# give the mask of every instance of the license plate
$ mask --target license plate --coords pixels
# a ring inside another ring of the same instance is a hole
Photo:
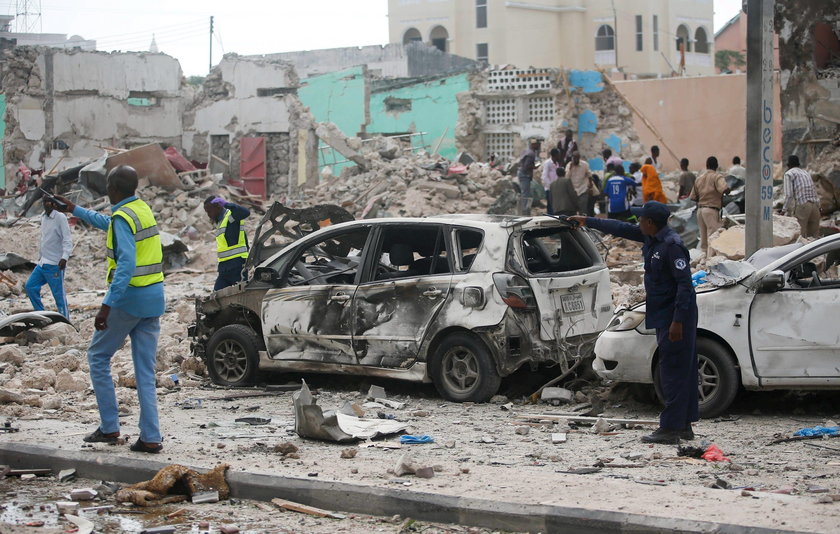
[[[569,293],[560,296],[562,311],[567,314],[579,313],[585,311],[585,308],[582,294],[578,293]]]

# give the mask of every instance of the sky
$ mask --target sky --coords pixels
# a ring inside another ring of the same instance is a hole
[[[29,3],[28,13],[41,13],[40,20],[31,15],[26,19],[35,32],[79,35],[87,39],[96,39],[98,50],[148,51],[153,34],[160,50],[178,59],[185,75],[204,75],[208,73],[210,41],[209,26],[210,15],[214,17],[213,64],[217,64],[225,51],[246,55],[316,49],[384,44],[388,42],[387,0],[131,0],[0,0],[0,13],[13,14],[24,10],[19,6]],[[714,0],[714,26],[716,31],[739,11],[742,0]],[[647,0],[616,0],[627,2],[638,2]]]

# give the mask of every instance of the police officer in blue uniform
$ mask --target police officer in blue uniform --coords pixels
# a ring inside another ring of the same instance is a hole
[[[698,400],[698,365],[696,347],[696,335],[698,314],[695,294],[691,279],[689,254],[680,237],[667,223],[671,211],[663,204],[652,200],[639,208],[633,208],[633,214],[639,217],[639,225],[619,221],[577,216],[569,218],[581,224],[622,238],[643,242],[644,269],[644,284],[646,292],[646,328],[655,328],[658,345],[661,387],[665,400],[665,407],[660,416],[660,426],[655,432],[642,438],[643,443],[676,444],[681,439],[689,440],[694,438],[691,423],[699,419]]]

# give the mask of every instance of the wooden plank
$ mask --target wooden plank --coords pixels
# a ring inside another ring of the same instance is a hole
[[[344,519],[346,516],[326,510],[278,498],[275,498],[270,501],[279,508],[319,517],[338,519]]]

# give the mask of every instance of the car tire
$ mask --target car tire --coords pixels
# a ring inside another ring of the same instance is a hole
[[[501,378],[497,371],[491,353],[483,342],[474,335],[467,333],[454,333],[445,337],[435,351],[431,367],[433,383],[440,394],[447,400],[458,402],[485,402],[498,392],[501,382]]]
[[[698,337],[697,344],[699,381],[698,385],[700,397],[699,402],[700,417],[706,419],[715,417],[727,410],[737,395],[740,384],[740,378],[739,373],[729,353],[720,343],[708,338]],[[656,395],[661,404],[665,402],[660,383],[660,372],[658,363],[654,368],[653,376]]]
[[[218,329],[209,339],[206,349],[206,365],[212,381],[217,384],[227,386],[245,386],[253,383],[258,373],[260,339],[254,331],[247,326],[239,324],[231,324]]]

